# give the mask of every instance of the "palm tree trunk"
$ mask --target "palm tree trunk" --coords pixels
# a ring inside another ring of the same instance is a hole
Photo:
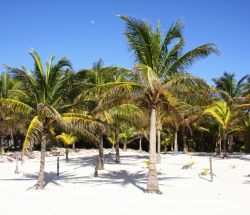
[[[142,149],[142,137],[140,135],[139,142],[139,150],[141,153]]]
[[[151,109],[150,118],[150,142],[149,161],[149,169],[147,187],[147,192],[159,193],[159,187],[157,175],[156,162],[156,109],[154,108]]]
[[[174,146],[174,153],[175,155],[178,154],[178,130],[176,130],[175,133]]]
[[[42,135],[41,142],[41,147],[40,164],[40,169],[38,178],[36,188],[39,189],[44,189],[44,174],[45,164],[46,148],[46,142],[47,142],[46,138],[46,134],[43,133]]]
[[[127,145],[128,144],[124,143],[123,150],[126,151],[127,151]]]
[[[157,154],[156,161],[157,163],[161,163],[161,154],[160,156],[161,148],[161,140],[160,131],[161,130],[157,129]]]
[[[99,144],[98,151],[99,149],[98,164],[98,170],[103,170],[104,168],[104,159],[103,144],[103,138],[102,133],[99,138],[100,138],[99,140]]]
[[[186,153],[184,154],[188,153],[188,149],[186,141],[187,139],[187,137],[183,131],[183,153]]]
[[[0,134],[0,156],[3,156],[4,152],[4,150],[2,142],[2,136]]]
[[[115,161],[116,163],[120,163],[120,159],[119,146],[119,135],[117,131],[116,131],[115,135],[116,145],[116,157]]]
[[[72,149],[75,150],[75,141],[72,145]]]
[[[223,133],[223,138],[222,136],[223,141],[222,139],[223,143],[223,158],[226,158],[227,156],[227,135],[225,131]]]
[[[230,135],[228,137],[228,151],[229,153],[233,153],[233,137],[234,136]]]
[[[68,145],[66,145],[65,153],[66,155],[66,162],[70,161],[69,160],[68,156],[69,154],[69,152]]]
[[[175,142],[171,141],[171,152],[175,151],[174,150],[174,146],[173,148],[174,143]]]
[[[115,150],[115,144],[112,144],[112,152],[116,151]]]
[[[221,136],[219,136],[219,138],[216,143],[216,154],[219,155],[220,155],[221,151]]]

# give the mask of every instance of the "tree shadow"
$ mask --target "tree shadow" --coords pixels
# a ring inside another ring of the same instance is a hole
[[[125,170],[121,170],[119,171],[110,171],[106,173],[102,173],[97,177],[89,177],[91,176],[82,177],[82,180],[73,182],[74,183],[88,183],[93,185],[91,186],[99,186],[103,184],[117,184],[123,186],[123,187],[131,184],[132,185],[138,189],[142,191],[145,191],[145,187],[144,189],[140,184],[146,184],[147,182],[147,178],[148,172],[143,171],[135,172],[131,173]],[[161,175],[158,176],[159,185],[161,186],[165,186],[165,184],[162,184],[161,181],[166,180],[183,179],[187,179],[184,177],[165,177]]]
[[[45,187],[50,183],[51,183],[58,186],[62,186],[60,183],[60,181],[65,181],[70,180],[73,178],[82,178],[80,177],[75,177],[75,175],[67,172],[62,172],[58,177],[56,173],[52,172],[45,172],[45,182],[44,187]],[[24,178],[16,178],[0,179],[0,181],[36,181],[38,177],[38,172],[37,174],[33,174],[25,173],[23,175]],[[25,190],[28,191],[33,189],[35,189],[36,185],[37,184],[35,184]]]

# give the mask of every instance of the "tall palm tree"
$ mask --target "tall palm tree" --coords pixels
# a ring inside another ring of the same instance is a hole
[[[176,104],[176,91],[180,94],[186,94],[188,90],[194,86],[204,86],[204,82],[197,78],[183,72],[199,59],[204,58],[217,51],[213,44],[206,44],[198,47],[182,55],[182,51],[185,46],[185,42],[182,34],[183,24],[179,21],[172,25],[164,38],[162,38],[162,34],[160,30],[160,23],[155,30],[144,21],[132,17],[118,16],[126,22],[125,36],[127,37],[129,48],[134,54],[136,61],[135,69],[138,76],[137,83],[140,89],[139,92],[141,93],[144,103],[147,103],[150,111],[150,142],[149,165],[149,169],[147,189],[150,192],[159,192],[159,187],[157,178],[156,161],[156,114],[160,106],[165,106],[165,111]],[[177,43],[173,44],[173,43],[177,39]],[[178,83],[178,87],[173,87],[177,85]]]
[[[9,107],[14,111],[27,113],[33,117],[29,125],[23,145],[23,154],[34,142],[39,141],[41,145],[40,169],[36,187],[39,189],[44,189],[44,173],[45,163],[46,145],[49,139],[49,137],[54,135],[54,127],[59,125],[66,129],[68,124],[72,122],[75,130],[79,131],[80,130],[91,136],[83,124],[92,122],[93,119],[83,114],[76,114],[70,113],[67,115],[62,117],[60,112],[64,107],[62,102],[67,90],[67,79],[65,67],[71,68],[70,62],[65,58],[61,58],[57,63],[53,64],[54,56],[51,57],[50,61],[46,63],[46,69],[44,70],[40,57],[36,51],[32,50],[30,53],[34,61],[34,68],[30,73],[24,66],[20,69],[7,66],[6,67],[13,75],[16,79],[23,83],[23,90],[29,98],[26,103],[20,101],[8,99],[2,99],[0,103]]]
[[[114,107],[118,104],[119,106],[121,99],[125,99],[122,96],[114,98],[109,96],[109,90],[105,89],[104,91],[99,91],[98,89],[100,85],[107,85],[114,82],[124,80],[124,79],[128,73],[128,70],[119,67],[113,66],[104,66],[104,61],[101,59],[94,63],[92,69],[84,69],[79,71],[76,76],[77,80],[77,86],[82,88],[82,90],[77,98],[75,99],[74,104],[76,108],[87,108],[90,114],[94,116],[98,119],[107,122],[106,115],[109,109]],[[104,168],[103,138],[104,130],[98,130],[97,133],[99,141],[98,142],[98,147],[99,153],[97,165],[97,170],[103,170]]]
[[[217,79],[213,79],[214,82],[216,87],[220,92],[223,99],[224,99],[228,102],[231,102],[233,98],[242,96],[246,83],[247,78],[249,78],[249,75],[244,76],[237,82],[236,77],[235,79],[235,74],[233,73],[224,72],[223,76]]]

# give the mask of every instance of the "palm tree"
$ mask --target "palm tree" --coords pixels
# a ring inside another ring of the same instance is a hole
[[[139,19],[119,15],[126,23],[125,35],[128,40],[129,48],[134,54],[136,61],[135,69],[137,73],[137,83],[141,94],[142,102],[146,103],[150,111],[150,142],[149,165],[149,169],[147,191],[152,192],[159,192],[159,188],[157,176],[156,163],[156,116],[160,106],[164,106],[167,111],[176,104],[176,94],[173,93],[178,91],[180,95],[187,91],[194,86],[198,87],[197,83],[199,83],[199,87],[205,84],[201,80],[183,72],[185,70],[198,60],[217,52],[213,44],[206,44],[196,48],[182,55],[181,53],[185,45],[185,44],[182,34],[183,25],[179,21],[172,25],[163,40],[159,23],[155,31],[145,22]],[[178,42],[172,46],[172,48],[169,47],[177,38]],[[179,87],[174,87],[177,83]]]
[[[214,82],[217,90],[220,92],[223,99],[228,102],[231,102],[233,98],[239,97],[242,96],[244,90],[246,86],[246,81],[248,77],[249,79],[249,75],[243,76],[237,83],[235,76],[235,74],[233,73],[224,72],[223,76],[217,79],[213,79]]]
[[[244,76],[237,82],[236,78],[234,73],[230,73],[224,72],[223,76],[217,79],[213,79],[214,82],[216,86],[217,91],[218,90],[221,97],[223,99],[230,105],[232,106],[239,103],[240,102],[245,104],[243,105],[247,105],[247,97],[246,99],[247,86],[249,89],[249,84],[247,84],[247,80],[250,78],[249,74]],[[233,152],[233,145],[234,139],[232,135],[231,134],[228,138],[228,150],[229,152]],[[249,100],[248,103],[250,103]]]
[[[63,127],[64,129],[69,128],[70,123],[76,131],[92,136],[86,128],[94,126],[89,124],[94,121],[92,117],[82,114],[69,113],[62,117],[58,111],[64,108],[62,101],[67,91],[67,71],[64,70],[64,66],[70,68],[71,66],[70,62],[65,58],[61,58],[57,63],[53,64],[54,56],[51,57],[50,61],[46,63],[46,70],[44,70],[40,57],[36,51],[32,50],[30,53],[34,61],[34,68],[32,72],[28,72],[24,66],[20,69],[7,66],[6,67],[14,76],[18,80],[23,84],[23,90],[29,98],[26,103],[20,101],[8,99],[1,99],[0,104],[3,106],[7,106],[15,112],[23,112],[32,115],[33,119],[30,122],[23,145],[23,154],[34,142],[39,141],[41,145],[40,169],[36,187],[39,189],[44,189],[44,173],[45,163],[46,145],[49,139],[49,137],[54,135],[54,127],[58,125]]]
[[[63,132],[61,135],[57,135],[56,137],[59,141],[63,142],[63,143],[66,147],[65,153],[66,155],[66,160],[68,163],[68,156],[69,152],[68,147],[69,145],[73,145],[77,140],[77,137],[72,134],[68,134]]]
[[[101,59],[94,63],[92,69],[84,69],[79,71],[76,76],[78,80],[77,86],[82,88],[81,92],[74,102],[75,107],[86,108],[86,105],[90,114],[94,116],[98,119],[107,122],[105,115],[110,108],[114,107],[118,103],[114,99],[109,96],[109,91],[105,89],[104,91],[99,91],[98,89],[100,85],[104,85],[118,81],[123,80],[127,73],[129,71],[119,67],[113,66],[105,67],[102,59]],[[104,168],[103,138],[104,132],[103,130],[99,130],[97,133],[99,141],[98,142],[98,147],[99,153],[97,165],[97,170],[103,170]]]
[[[217,100],[219,101],[215,101],[211,106],[204,110],[203,114],[205,115],[209,115],[213,117],[213,119],[215,119],[219,125],[221,129],[222,135],[221,133],[223,148],[223,156],[224,158],[227,157],[227,147],[228,135],[234,131],[235,127],[240,119],[239,114],[239,112],[238,112],[230,106],[224,101],[222,100]]]

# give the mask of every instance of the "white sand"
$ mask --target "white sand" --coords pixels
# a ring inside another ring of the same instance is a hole
[[[99,178],[93,178],[97,152],[96,150],[85,150],[76,155],[70,155],[70,162],[66,163],[63,157],[61,157],[60,168],[60,176],[56,177],[56,157],[46,157],[46,177],[47,184],[44,191],[39,191],[34,189],[39,168],[39,160],[35,159],[26,161],[23,166],[19,166],[20,174],[14,174],[15,163],[0,163],[0,215],[16,215],[20,214],[31,215],[59,215],[67,214],[71,215],[98,214],[115,214],[124,215],[141,214],[145,215],[150,214],[190,214],[194,215],[203,214],[211,214],[215,215],[220,214],[250,214],[250,155],[234,155],[234,157],[229,159],[213,158],[213,167],[215,175],[214,182],[209,182],[210,176],[204,176],[204,180],[197,175],[205,168],[209,167],[208,156],[198,156],[198,154],[192,156],[195,163],[191,169],[183,170],[181,167],[191,161],[191,155],[181,155],[174,156],[170,154],[162,154],[162,163],[158,165],[160,190],[164,193],[161,195],[144,193],[142,189],[146,189],[147,173],[148,171],[143,161],[147,160],[147,153],[140,153],[130,150],[126,152],[121,151],[121,164],[114,164],[114,154],[110,155],[108,154],[110,150],[105,150],[105,170],[99,172]],[[234,164],[235,168],[231,168]]]

